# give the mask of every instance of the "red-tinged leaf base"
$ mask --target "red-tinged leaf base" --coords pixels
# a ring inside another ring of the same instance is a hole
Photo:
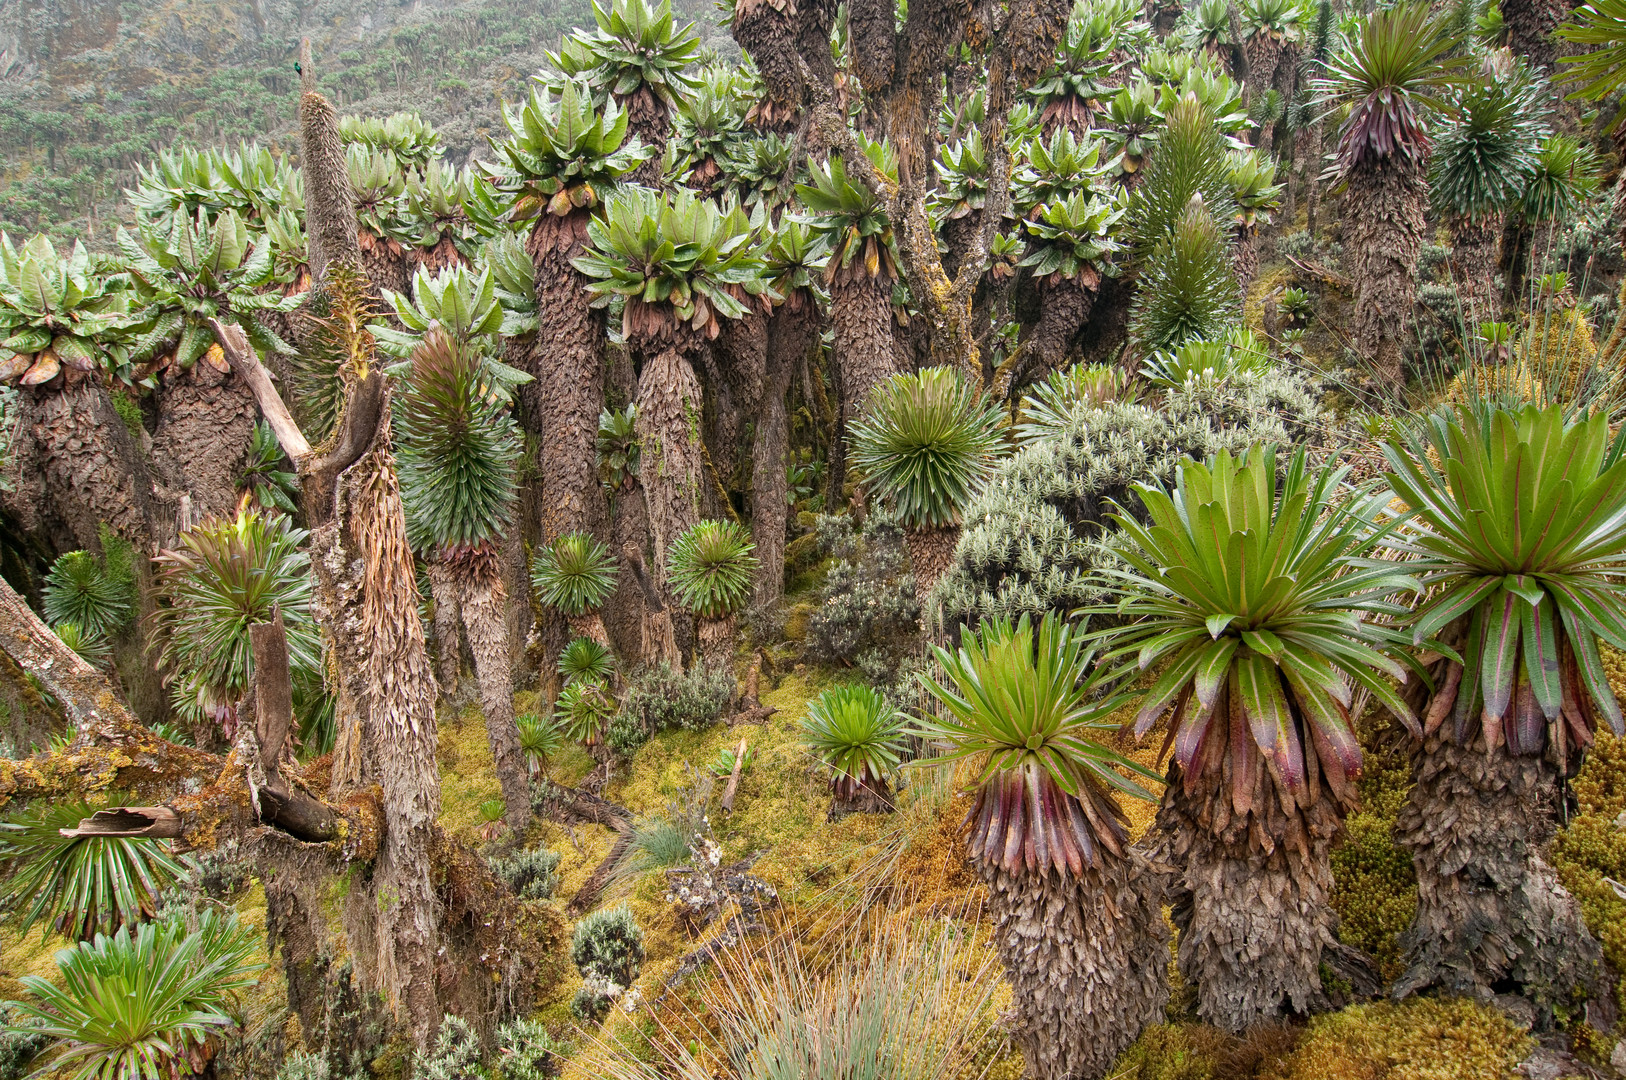
[[[1596,988],[1602,949],[1585,927],[1578,903],[1560,884],[1541,852],[1555,830],[1559,772],[1546,755],[1510,757],[1504,747],[1487,754],[1482,730],[1464,747],[1448,741],[1445,729],[1427,739],[1413,760],[1414,789],[1397,819],[1397,840],[1412,853],[1418,884],[1418,911],[1413,925],[1402,938],[1409,967],[1394,989],[1401,996],[1434,987],[1445,993],[1480,997],[1513,989],[1540,1002],[1572,1002],[1575,991],[1588,995]]]
[[[1159,859],[1175,869],[1171,892],[1174,922],[1180,929],[1178,964],[1183,976],[1197,987],[1199,1018],[1236,1034],[1257,1023],[1326,1009],[1333,1005],[1322,985],[1321,968],[1325,955],[1354,953],[1336,943],[1329,850],[1343,827],[1342,811],[1324,788],[1305,809],[1282,801],[1278,788],[1261,766],[1246,812],[1238,812],[1230,779],[1211,768],[1189,794],[1175,765],[1155,823],[1162,836]]]
[[[834,822],[852,813],[892,813],[895,808],[892,792],[885,778],[866,777],[856,778],[843,774],[831,780],[832,801],[827,816],[827,821]]]
[[[989,886],[988,906],[995,922],[995,942],[1012,986],[1011,1036],[1024,1053],[1028,1076],[1054,1080],[1098,1080],[1149,1024],[1161,1022],[1169,993],[1166,978],[1169,932],[1161,911],[1160,876],[1149,869],[1141,852],[1131,851],[1127,860],[1112,859],[1105,871],[1089,868],[1081,877],[1027,873],[1011,874],[983,862],[980,873]]]

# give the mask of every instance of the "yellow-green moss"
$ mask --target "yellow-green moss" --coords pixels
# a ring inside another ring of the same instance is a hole
[[[1603,945],[1605,956],[1616,972],[1626,972],[1626,903],[1605,879],[1626,880],[1626,829],[1615,824],[1626,812],[1626,740],[1617,739],[1604,729],[1572,785],[1579,812],[1557,836],[1552,847],[1552,859],[1561,883],[1579,901],[1587,926]],[[1616,998],[1626,1006],[1626,979],[1616,984]]]
[[[1513,1077],[1513,1069],[1533,1048],[1534,1042],[1493,1009],[1465,1000],[1413,999],[1398,1005],[1385,1002],[1356,1006],[1312,1019],[1294,1051],[1278,1063],[1258,1070],[1260,1080],[1464,1080],[1500,1080]]]
[[[1331,855],[1334,884],[1331,905],[1340,917],[1339,939],[1366,952],[1377,961],[1384,979],[1393,981],[1401,972],[1399,936],[1410,924],[1416,911],[1417,895],[1415,876],[1409,854],[1395,843],[1393,836],[1395,818],[1408,793],[1411,781],[1405,760],[1387,760],[1377,754],[1367,753],[1365,774],[1360,782],[1361,810],[1347,817],[1345,837]]]

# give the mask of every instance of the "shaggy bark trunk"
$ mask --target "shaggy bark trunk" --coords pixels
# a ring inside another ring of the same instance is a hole
[[[1103,870],[1087,868],[1082,878],[1062,877],[1055,873],[1013,875],[985,864],[979,869],[989,887],[988,906],[994,921],[994,940],[1012,987],[1011,1032],[1027,1063],[1027,1075],[1038,1080],[1098,1080],[1149,1024],[1161,1022],[1169,993],[1166,979],[1169,933],[1163,918],[1155,876],[1146,869],[1144,857],[1132,850],[1128,859]]]
[[[832,287],[831,314],[842,404],[849,423],[860,417],[872,389],[900,370],[893,333],[890,282],[874,278],[838,281]]]
[[[1248,37],[1243,47],[1246,58],[1246,81],[1248,102],[1257,101],[1261,95],[1274,88],[1276,72],[1283,50],[1283,41],[1267,31],[1255,33]],[[1255,145],[1262,154],[1269,154],[1271,148],[1273,121],[1262,124],[1255,140]]]
[[[1571,5],[1565,0],[1504,0],[1501,7],[1508,38],[1508,46],[1513,56],[1526,58],[1533,71],[1551,75],[1556,65],[1558,56],[1558,44],[1551,34],[1569,14]]]
[[[176,372],[166,380],[159,398],[159,422],[153,438],[153,459],[167,475],[168,485],[190,497],[190,517],[194,523],[210,515],[230,517],[237,506],[238,473],[258,415],[253,395],[241,379],[229,372],[223,374],[203,359],[186,372]]]
[[[781,0],[778,6],[771,0],[757,0],[757,2],[736,4],[732,34],[744,52],[753,59],[761,75],[765,96],[754,105],[748,119],[766,130],[781,130],[793,124],[804,97],[804,86],[795,46],[796,24],[795,8]]]
[[[461,611],[461,590],[450,566],[446,563],[437,559],[428,563],[426,567],[434,609],[433,621],[436,649],[436,676],[441,700],[449,702],[456,696],[462,666],[461,633],[463,618]]]
[[[529,428],[538,441],[543,493],[542,539],[545,544],[575,530],[597,531],[602,525],[602,503],[595,463],[595,442],[603,403],[602,317],[590,307],[582,276],[570,263],[583,252],[588,214],[579,212],[563,218],[545,214],[530,235],[529,247],[535,265],[539,324],[525,368],[536,380],[520,390]]]
[[[1353,791],[1322,776],[1314,740],[1302,729],[1298,737],[1306,758],[1306,786],[1300,796],[1285,796],[1251,743],[1234,680],[1217,705],[1211,731],[1189,775],[1173,764],[1155,823],[1162,836],[1160,859],[1177,873],[1171,892],[1173,921],[1179,929],[1178,967],[1197,988],[1199,1019],[1236,1034],[1255,1024],[1329,1007],[1320,974],[1324,951],[1337,949],[1329,850],[1343,829],[1341,805],[1353,804]],[[1246,746],[1244,754],[1232,753],[1232,746]]]
[[[1503,224],[1502,215],[1496,214],[1477,222],[1459,218],[1451,222],[1452,244],[1452,266],[1458,285],[1466,334],[1471,337],[1481,322],[1498,320],[1500,313],[1494,279],[1500,262],[1500,247]]]
[[[618,102],[625,111],[628,121],[628,135],[637,137],[645,146],[654,147],[655,153],[639,165],[627,178],[628,182],[658,189],[662,181],[662,156],[671,132],[670,108],[645,86],[641,85],[629,94],[617,95]]]
[[[587,638],[607,648],[612,647],[605,623],[599,613],[595,612],[582,615],[569,617],[567,621],[574,636]]]
[[[653,555],[654,583],[665,592],[666,554],[671,542],[700,519],[700,486],[703,481],[703,465],[698,433],[702,412],[702,391],[689,359],[673,348],[667,348],[646,362],[639,378],[635,429],[641,441],[640,481],[644,490]]]
[[[1304,167],[1307,236],[1313,241],[1317,230],[1321,186],[1319,180],[1323,165],[1323,122],[1317,121],[1310,126],[1305,136]]]
[[[732,662],[735,625],[735,618],[731,615],[721,618],[697,617],[695,621],[696,639],[696,665],[702,667],[730,667]]]
[[[937,582],[952,564],[961,529],[958,525],[936,528],[910,529],[905,531],[905,540],[910,553],[911,565],[915,580],[916,594],[923,602]]]
[[[628,479],[615,496],[611,525],[611,551],[619,560],[616,587],[605,603],[603,613],[605,626],[616,651],[630,669],[648,661],[644,630],[647,619],[644,597],[634,570],[622,553],[628,549],[642,552],[649,535],[646,501],[637,479]]]
[[[531,822],[530,795],[515,719],[510,653],[503,610],[505,596],[495,555],[475,556],[462,574],[462,619],[472,652],[485,725],[506,811],[504,818],[517,835]]]
[[[1383,389],[1396,396],[1404,387],[1403,345],[1411,339],[1418,259],[1423,238],[1427,182],[1423,166],[1392,158],[1363,164],[1349,176],[1349,208],[1344,249],[1352,254],[1356,292],[1351,332],[1356,351],[1372,368]]]
[[[1237,225],[1234,229],[1233,269],[1237,278],[1241,299],[1245,303],[1251,283],[1256,275],[1259,260],[1257,226]]]
[[[1418,909],[1413,925],[1401,938],[1409,968],[1394,988],[1397,997],[1434,987],[1447,994],[1481,997],[1512,989],[1545,1004],[1570,1001],[1575,989],[1594,990],[1602,951],[1585,926],[1578,903],[1560,884],[1541,851],[1554,832],[1560,773],[1545,755],[1511,757],[1503,746],[1487,754],[1482,727],[1475,722],[1473,742],[1463,747],[1445,738],[1445,729],[1430,736],[1413,758],[1414,787],[1396,822],[1396,840],[1412,854],[1418,885]]]
[[[771,316],[768,327],[768,346],[761,409],[753,432],[751,502],[752,537],[759,563],[753,598],[757,604],[775,604],[784,594],[784,557],[788,511],[787,475],[789,440],[787,398],[791,379],[810,349],[818,332],[817,311],[806,294],[790,298]]]
[[[1074,339],[1089,319],[1097,295],[1099,276],[1091,267],[1073,277],[1054,275],[1037,281],[1041,306],[1039,318],[1028,335],[995,374],[991,390],[998,399],[1006,400],[1029,383],[1062,366],[1067,358]]]
[[[360,268],[370,282],[375,295],[385,288],[410,296],[413,267],[406,249],[395,239],[377,236],[364,228],[357,231],[357,244],[360,254]]]

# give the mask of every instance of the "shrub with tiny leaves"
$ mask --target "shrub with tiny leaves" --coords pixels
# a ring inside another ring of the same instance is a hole
[[[494,876],[506,883],[521,900],[543,900],[552,898],[558,883],[557,868],[561,857],[558,852],[543,848],[520,849],[508,857],[488,857],[487,864]]]
[[[542,1024],[533,1020],[519,1019],[502,1025],[498,1031],[499,1063],[503,1080],[551,1080],[559,1075],[570,1052],[570,1046],[552,1037]]]
[[[572,936],[571,959],[584,977],[598,975],[623,988],[630,987],[637,977],[645,957],[644,934],[630,908],[623,904],[614,908],[604,909],[591,913],[578,923]]]
[[[685,672],[663,663],[639,671],[633,677],[622,702],[620,716],[628,718],[648,736],[669,729],[700,730],[716,722],[734,693],[735,679],[726,669],[698,667]]]
[[[421,1064],[417,1074],[421,1080],[485,1080],[489,1075],[481,1065],[479,1038],[471,1025],[460,1017],[445,1014],[432,1051]]]
[[[895,683],[904,665],[918,652],[921,612],[902,532],[894,520],[873,512],[860,534],[837,525],[845,519],[827,519],[820,533],[826,550],[838,556],[818,594],[818,604],[808,623],[805,650],[807,660],[821,665],[858,667],[874,683]]]

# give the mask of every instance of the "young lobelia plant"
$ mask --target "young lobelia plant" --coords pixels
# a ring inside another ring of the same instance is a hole
[[[1611,436],[1605,414],[1567,416],[1561,407],[1507,409],[1481,404],[1430,418],[1420,434],[1392,439],[1385,449],[1391,485],[1415,515],[1389,543],[1431,591],[1415,611],[1410,630],[1418,643],[1437,635],[1442,645],[1413,767],[1415,787],[1397,822],[1397,838],[1411,851],[1418,876],[1419,909],[1407,939],[1409,969],[1397,986],[1402,993],[1431,987],[1458,994],[1512,982],[1528,993],[1561,995],[1590,986],[1599,953],[1572,899],[1539,853],[1553,826],[1551,809],[1562,779],[1576,769],[1601,720],[1622,735],[1622,712],[1600,656],[1599,640],[1626,649],[1626,439]]]
[[[615,672],[615,658],[608,648],[588,637],[579,637],[572,640],[561,652],[558,663],[559,672],[566,684],[585,678],[608,683]]]
[[[1099,680],[1085,676],[1091,657],[1081,634],[1051,612],[1035,630],[1026,615],[1017,623],[992,618],[975,631],[962,627],[959,649],[933,648],[944,680],[923,680],[944,711],[926,721],[920,734],[946,745],[948,761],[969,760],[977,766],[968,842],[970,858],[990,887],[988,904],[996,920],[995,939],[1012,986],[1016,1017],[1012,1032],[1032,1072],[1045,1076],[1101,1076],[1146,1025],[1161,1020],[1165,1001],[1168,932],[1144,857],[1130,847],[1117,794],[1151,800],[1153,795],[1119,769],[1156,781],[1156,775],[1109,749],[1102,740],[1117,726],[1110,718],[1127,699],[1123,694],[1098,694]]]
[[[1312,469],[1301,450],[1280,470],[1273,446],[1234,457],[1224,451],[1206,464],[1184,463],[1172,491],[1137,484],[1147,521],[1125,510],[1115,516],[1129,542],[1123,554],[1131,569],[1111,572],[1107,582],[1121,602],[1099,609],[1130,621],[1108,634],[1117,677],[1158,672],[1134,720],[1137,736],[1167,717],[1163,753],[1174,753],[1157,822],[1184,874],[1176,889],[1176,911],[1184,911],[1178,959],[1181,972],[1197,986],[1199,1017],[1234,1033],[1260,1021],[1325,1006],[1321,967],[1334,946],[1329,850],[1355,800],[1363,753],[1353,730],[1355,690],[1360,687],[1414,729],[1418,721],[1385,679],[1406,680],[1407,668],[1386,654],[1406,640],[1391,624],[1375,620],[1404,612],[1389,599],[1416,584],[1393,562],[1361,562],[1383,528],[1389,494],[1369,488],[1346,489],[1343,468]]]
[[[21,981],[34,1000],[6,1003],[25,1026],[8,1028],[46,1035],[51,1040],[46,1071],[73,1080],[145,1080],[149,1077],[206,1075],[213,1072],[211,1063],[233,1022],[235,993],[252,985],[263,966],[253,960],[259,937],[233,913],[225,915],[208,908],[193,932],[181,921],[121,926],[116,933],[58,951],[54,957],[63,980],[60,986],[37,976],[24,976]]]
[[[736,522],[704,520],[685,531],[672,545],[666,557],[671,585],[678,598],[696,617],[697,650],[706,661],[726,661],[732,645],[735,615],[750,597],[758,565],[748,531]]]
[[[872,494],[892,505],[904,527],[918,594],[924,596],[950,564],[960,532],[960,513],[991,472],[1002,441],[1002,419],[998,409],[952,367],[935,367],[891,377],[873,392],[863,418],[852,426],[852,465],[863,474]]]
[[[830,785],[833,795],[830,815],[832,819],[846,812],[890,812],[894,806],[887,777],[898,769],[908,728],[906,717],[880,693],[867,685],[849,684],[825,690],[809,704],[802,726],[803,740],[813,755],[830,770]]]
[[[533,558],[532,583],[542,604],[555,609],[565,616],[575,632],[607,648],[610,640],[598,610],[616,587],[616,564],[606,545],[585,532],[572,532],[560,537]]]

